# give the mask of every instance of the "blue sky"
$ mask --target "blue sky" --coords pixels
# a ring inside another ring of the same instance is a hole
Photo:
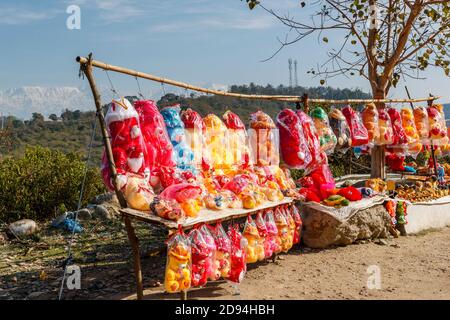
[[[114,0],[63,0],[55,1],[45,0],[35,1],[16,0],[12,2],[1,1],[0,6],[0,38],[3,42],[0,63],[0,89],[13,88],[23,86],[82,86],[86,83],[78,78],[78,67],[73,59],[78,55],[84,55],[92,51],[96,59],[174,79],[197,84],[213,83],[217,84],[270,83],[275,85],[288,83],[287,59],[291,57],[299,61],[299,85],[314,86],[319,85],[319,80],[305,73],[308,69],[325,60],[325,51],[343,39],[329,35],[331,41],[327,44],[318,42],[317,38],[313,37],[286,48],[269,62],[259,62],[271,55],[277,48],[277,37],[283,37],[288,30],[273,17],[259,8],[251,11],[239,0],[164,0],[160,1]],[[439,70],[426,71],[427,81],[407,81],[413,96],[423,96],[431,92],[445,96],[444,102],[450,101],[450,79]],[[265,6],[281,12],[288,12],[299,19],[308,17],[307,12],[298,5],[300,1],[286,0],[264,0]],[[81,7],[81,30],[67,30],[66,25],[66,7],[72,3]],[[350,79],[342,77],[327,81],[330,86],[368,89],[367,81],[357,77]],[[135,79],[113,75],[113,81],[119,92],[126,94],[137,91]],[[160,85],[142,81],[141,85],[144,93],[160,89]],[[104,72],[98,71],[96,75],[100,86],[108,85]],[[403,83],[397,89],[392,91],[390,97],[404,97]],[[180,90],[166,87],[166,91],[180,92]]]

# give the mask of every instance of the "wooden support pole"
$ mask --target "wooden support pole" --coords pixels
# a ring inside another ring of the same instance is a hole
[[[92,64],[91,53],[88,60],[87,58],[82,64],[80,61],[80,67],[83,72],[88,80],[94,98],[96,109],[96,113],[99,120],[103,141],[108,162],[111,173],[112,178],[112,182],[119,202],[122,208],[126,208],[127,204],[122,192],[118,188],[117,177],[117,173],[112,151],[111,145],[105,122],[101,104],[101,97],[96,85],[92,70]]]
[[[131,223],[130,218],[125,215],[124,220],[130,244],[132,249],[134,265],[134,270],[136,281],[136,285],[137,299],[142,301],[143,297],[143,284],[142,277],[141,264],[139,246],[139,241],[136,236],[134,228]]]

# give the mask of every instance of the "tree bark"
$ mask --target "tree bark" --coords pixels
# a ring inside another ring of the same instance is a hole
[[[372,149],[371,154],[371,178],[379,178],[384,179],[386,178],[385,161],[385,149],[383,145],[381,146],[376,146]],[[373,93],[374,99],[383,99],[386,97],[386,93],[384,89],[380,88],[376,88]],[[384,103],[377,103],[377,108],[380,109],[386,108]]]

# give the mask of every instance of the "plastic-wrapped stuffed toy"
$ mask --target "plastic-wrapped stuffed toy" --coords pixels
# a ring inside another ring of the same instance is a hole
[[[319,138],[320,146],[320,150],[328,155],[333,153],[337,142],[337,139],[333,131],[330,126],[328,117],[324,109],[320,107],[315,107],[310,113],[310,115],[313,119],[317,134]]]
[[[360,191],[357,189],[351,186],[347,187],[346,187],[339,190],[338,195],[339,195],[345,198],[350,201],[358,201],[362,199],[362,195]]]
[[[407,224],[407,218],[406,220],[407,212],[407,206],[406,202],[402,201],[397,201],[396,208],[396,220],[397,224],[401,224],[402,225]]]
[[[274,217],[275,221],[278,231],[278,235],[281,242],[280,247],[281,245],[281,251],[286,252],[292,247],[292,242],[290,238],[290,234],[288,222],[287,222],[285,217],[282,213],[279,207],[278,206],[275,210]]]
[[[214,239],[210,236],[212,240],[212,243],[205,240],[205,236],[199,228],[194,228],[189,234],[189,238],[191,243],[192,261],[192,281],[191,285],[194,287],[206,285],[209,275],[213,269],[214,258],[216,249],[215,246]]]
[[[250,157],[250,149],[248,145],[248,139],[246,129],[244,124],[237,114],[230,111],[226,111],[222,117],[225,125],[226,125],[228,134],[227,139],[227,153],[231,154],[231,158],[232,164],[240,168],[245,168],[249,167],[252,163]]]
[[[140,176],[129,174],[127,177],[127,183],[124,189],[124,195],[126,199],[128,206],[135,209],[145,211],[150,211],[150,206],[153,201],[154,197],[154,193],[148,183],[146,179]]]
[[[273,251],[271,248],[272,244],[270,243],[265,243],[271,240],[268,239],[269,234],[268,231],[262,212],[261,211],[257,213],[255,220],[255,222],[258,232],[260,238],[263,239],[264,245],[264,256],[266,259],[271,257],[273,253]]]
[[[205,124],[200,114],[190,108],[181,111],[181,119],[183,122],[185,129],[186,140],[191,149],[194,153],[194,162],[196,167],[205,170],[209,170],[210,168],[209,158],[203,141],[206,128]]]
[[[425,107],[415,107],[413,111],[415,125],[421,141],[424,144],[428,144],[429,134],[429,122],[427,110]]]
[[[288,242],[286,245],[287,248],[292,248],[294,242],[293,241],[295,236],[296,230],[296,226],[295,222],[293,218],[290,214],[288,210],[288,206],[284,205],[286,206],[281,206],[280,209],[281,213],[283,214],[288,225]]]
[[[162,109],[161,113],[164,119],[170,140],[173,146],[173,156],[176,163],[178,169],[182,171],[188,171],[196,175],[196,169],[194,163],[194,154],[190,147],[187,143],[185,132],[184,124],[181,119],[180,114],[180,105],[176,105],[172,106],[169,106]]]
[[[280,140],[280,146],[282,158],[285,164],[291,168],[304,169],[311,163],[312,159],[308,144],[305,138],[302,125],[296,113],[290,109],[283,109],[277,116],[276,123],[279,130]]]
[[[374,142],[378,145],[388,145],[393,143],[394,139],[394,134],[391,121],[389,115],[385,109],[379,109],[378,112],[379,121],[378,122],[380,132],[379,137],[380,138]]]
[[[265,239],[265,254],[266,258],[270,257],[274,254],[281,252],[281,240],[278,234],[278,229],[274,217],[272,210],[267,210],[264,214],[264,220],[267,232]]]
[[[351,147],[352,143],[350,130],[344,116],[340,110],[336,108],[332,108],[328,115],[329,119],[330,125],[337,139],[335,150],[339,151],[344,153]]]
[[[376,104],[371,103],[366,105],[366,106],[361,113],[363,123],[367,130],[368,131],[369,143],[374,143],[379,140],[380,136],[380,131],[378,123],[379,122],[379,118],[378,111],[375,105]]]
[[[189,289],[191,286],[191,248],[189,239],[183,232],[181,228],[167,241],[167,261],[165,275],[165,288],[168,293],[173,293],[183,291]]]
[[[227,128],[221,119],[217,116],[213,114],[209,114],[203,119],[206,127],[205,136],[205,147],[208,151],[212,168],[217,168],[226,169],[231,168],[232,162],[232,154],[227,152],[227,142],[228,132]]]
[[[215,264],[215,278],[211,280],[218,280],[218,275],[223,278],[227,278],[230,276],[232,259],[232,243],[230,238],[227,234],[223,228],[222,223],[218,222],[215,227],[209,228],[211,233],[214,238],[215,243],[216,247]]]
[[[342,110],[342,112],[346,119],[351,132],[352,144],[353,147],[367,145],[369,142],[369,135],[367,130],[363,123],[359,112],[356,111],[349,106],[345,106]]]
[[[398,171],[405,171],[404,160],[405,160],[405,156],[401,155],[398,155],[394,153],[388,153],[385,158],[386,158],[386,164],[391,170]]]
[[[249,141],[252,159],[254,160],[256,166],[279,165],[279,152],[278,148],[279,144],[279,134],[275,124],[272,119],[268,115],[261,111],[256,112],[251,114],[249,126]]]
[[[422,149],[422,144],[420,141],[420,137],[415,125],[413,111],[407,108],[401,109],[402,125],[408,140],[408,149],[407,154],[415,159]]]
[[[402,125],[402,121],[400,113],[397,109],[393,108],[388,108],[387,111],[391,120],[392,125],[394,134],[394,138],[393,142],[389,147],[394,153],[401,154],[405,154],[407,148],[407,144],[408,140],[405,132]]]
[[[117,173],[118,189],[122,189],[127,183],[127,173],[139,174],[147,179],[150,177],[150,169],[148,166],[146,150],[139,123],[139,116],[135,109],[127,99],[123,99],[120,101],[113,101],[110,106],[105,116],[105,120],[109,134],[111,138],[111,143],[112,151]],[[114,190],[113,184],[111,179],[111,175],[106,155],[103,155],[102,174],[104,182],[109,189]]]
[[[445,121],[440,111],[434,106],[427,108],[427,112],[429,121],[429,137],[433,145],[440,145],[446,142],[444,140],[447,134],[445,125]]]
[[[301,237],[302,227],[303,223],[299,212],[295,204],[290,207],[290,213],[295,223],[296,228],[295,231],[293,240],[293,244],[297,244],[300,243]]]
[[[153,212],[160,217],[165,219],[177,221],[185,217],[184,211],[181,208],[179,204],[176,200],[172,199],[173,200],[162,199],[156,196],[151,204],[151,208]]]
[[[243,232],[243,236],[247,239],[248,246],[247,247],[247,256],[246,263],[253,263],[259,261],[264,260],[265,256],[264,249],[264,238],[260,237],[257,227],[250,215],[249,215],[245,224]]]
[[[151,174],[150,183],[152,187],[158,186],[160,181],[160,177],[165,170],[160,168],[171,168],[172,170],[177,166],[173,159],[173,147],[170,141],[163,118],[154,102],[150,100],[143,100],[141,101],[135,101],[134,104],[136,110],[139,115],[139,121],[143,137],[146,147]]]
[[[302,125],[304,134],[308,144],[311,156],[312,156],[312,160],[306,169],[308,172],[315,169],[314,168],[318,165],[326,161],[326,154],[320,151],[320,143],[314,124],[313,120],[306,113],[301,110],[296,110],[296,113],[299,118]]]
[[[231,268],[228,280],[235,283],[241,283],[244,277],[247,270],[246,261],[246,256],[247,240],[242,235],[239,231],[239,225],[230,225],[228,231],[228,235],[231,242]]]
[[[187,217],[197,217],[198,213],[202,207],[201,195],[202,191],[201,187],[187,183],[181,183],[172,185],[165,189],[159,196],[160,199],[167,200],[176,200],[180,205],[182,209]]]

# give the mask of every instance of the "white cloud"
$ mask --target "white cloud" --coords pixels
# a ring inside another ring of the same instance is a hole
[[[55,16],[55,11],[45,11],[39,12],[32,10],[16,7],[0,7],[0,24],[7,25],[20,25],[27,24],[39,21],[51,19]]]

